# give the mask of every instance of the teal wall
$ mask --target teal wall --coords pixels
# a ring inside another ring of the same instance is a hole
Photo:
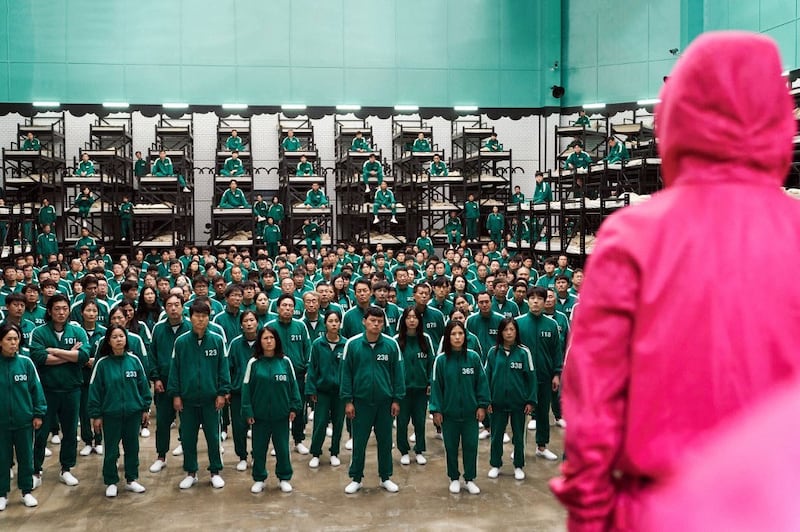
[[[211,104],[241,102],[257,105],[304,103],[310,105],[356,104],[386,106],[402,103],[426,106],[479,105],[485,107],[535,107],[552,104],[548,89],[558,78],[548,69],[560,52],[560,0],[371,0],[363,2],[339,0],[0,0],[0,73],[0,102],[51,100],[67,103],[94,103],[110,101],[156,104],[168,102]]]

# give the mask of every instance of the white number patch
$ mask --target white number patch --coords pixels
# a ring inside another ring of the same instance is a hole
[[[26,382],[28,379],[28,375],[26,374],[17,374],[19,375],[14,375],[14,381],[17,382]]]
[[[76,343],[76,339],[72,337],[68,337],[70,338],[63,338],[63,342],[68,345],[73,345]]]
[[[275,376],[275,380],[278,381],[284,382],[287,381],[287,375],[285,374],[276,374]]]
[[[515,369],[522,370],[523,368],[523,364],[520,362],[510,362],[510,369]]]
[[[378,361],[388,361],[389,359],[389,355],[387,354],[377,354],[376,359]]]
[[[125,372],[125,377],[128,378],[136,378],[137,376],[137,371],[135,370],[129,370]]]
[[[473,367],[465,367],[467,368],[462,368],[462,375],[474,375],[475,373],[475,368]]]
[[[427,359],[428,357],[427,353],[422,352],[418,352],[418,358],[421,359]]]
[[[205,356],[208,357],[216,357],[217,355],[217,350],[215,349],[207,349],[209,350],[205,350]]]
[[[302,335],[297,335],[294,334],[290,335],[290,341],[293,342],[300,342],[302,339]]]
[[[549,331],[542,331],[541,333],[541,337],[545,337],[548,338],[552,337],[552,333]]]

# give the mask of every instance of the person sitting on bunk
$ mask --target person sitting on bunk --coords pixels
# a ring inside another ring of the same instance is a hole
[[[448,176],[448,170],[447,166],[441,159],[439,154],[435,154],[432,162],[429,168],[429,172],[430,176]]]
[[[484,151],[488,151],[495,152],[502,151],[503,147],[499,142],[497,138],[497,133],[492,131],[490,138],[484,145],[481,149]]]
[[[520,186],[514,186],[514,193],[511,197],[511,204],[521,204],[525,202],[525,197],[521,190]]]
[[[581,109],[579,112],[579,116],[575,123],[575,126],[582,126],[586,128],[590,128],[591,124],[590,120],[588,116],[586,116],[585,111]]]
[[[219,208],[226,209],[232,209],[251,208],[242,190],[238,189],[238,182],[235,180],[231,180],[229,184],[229,189],[224,192],[220,200]]]
[[[28,132],[25,140],[22,145],[21,149],[25,151],[37,151],[41,149],[40,142],[39,140],[35,138],[32,132]]]
[[[137,177],[142,177],[147,175],[149,171],[149,166],[147,160],[144,159],[141,151],[136,151],[135,154],[136,159],[134,163],[134,175]]]
[[[355,137],[352,142],[350,149],[350,151],[365,152],[372,150],[369,144],[363,137],[363,133],[361,131],[357,131]]]
[[[624,143],[611,136],[608,140],[609,151],[605,161],[609,164],[621,163],[630,159],[630,155]]]
[[[97,199],[92,195],[88,186],[84,186],[81,190],[81,193],[74,199],[74,207],[78,209],[81,218],[85,220],[88,216],[92,206]]]
[[[535,175],[535,188],[533,196],[533,204],[540,204],[552,201],[552,191],[549,183],[544,182],[544,173],[538,170]]]
[[[239,153],[238,150],[233,150],[230,157],[227,158],[220,173],[224,176],[239,176],[244,174],[244,167],[241,160],[238,157]]]
[[[328,205],[328,199],[325,194],[321,189],[319,183],[315,182],[310,190],[308,190],[303,205],[308,208],[320,208]]]
[[[235,129],[231,131],[231,135],[227,139],[225,143],[226,149],[229,151],[244,151],[244,145],[242,139],[238,136],[238,132]]]
[[[306,155],[301,155],[300,161],[297,165],[296,170],[296,176],[310,176],[315,175],[313,164],[307,161]]]
[[[300,140],[294,136],[294,130],[288,130],[287,137],[283,139],[282,143],[281,143],[284,151],[292,152],[300,150],[301,146]]]
[[[307,248],[310,255],[314,256],[319,252],[321,245],[321,239],[322,229],[316,222],[306,218],[303,223],[303,231]]]
[[[564,164],[564,169],[569,169],[588,168],[591,162],[591,158],[587,153],[582,151],[582,147],[579,143],[575,143],[573,147],[573,153],[568,156]]]
[[[88,153],[84,152],[81,157],[81,161],[75,173],[76,176],[94,176],[95,174],[94,162],[90,160]]]
[[[391,218],[391,223],[398,223],[396,216],[396,201],[393,192],[388,188],[388,184],[386,182],[382,182],[379,188],[376,192],[373,205],[373,214],[374,216],[373,223],[376,224],[380,222],[378,214],[380,208],[387,208],[391,210],[392,217]]]
[[[430,142],[426,139],[423,132],[420,132],[417,138],[414,142],[412,146],[412,152],[431,152],[432,150]]]
[[[171,177],[176,176],[171,159],[166,156],[166,151],[162,149],[159,152],[159,158],[155,160],[152,166],[152,175],[159,177]],[[183,175],[178,174],[177,177],[178,183],[182,188],[182,192],[190,192],[184,177]]]
[[[81,231],[81,238],[75,243],[74,248],[77,251],[84,249],[87,249],[90,253],[94,253],[97,251],[98,247],[96,240],[91,236],[90,236],[88,228],[82,226]]]
[[[370,177],[377,177],[379,187],[383,180],[383,168],[380,162],[376,161],[376,156],[373,152],[369,157],[369,160],[364,163],[363,167],[362,178],[365,185],[365,192],[370,193],[369,180]]]

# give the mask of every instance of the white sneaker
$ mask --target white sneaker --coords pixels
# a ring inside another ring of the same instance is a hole
[[[554,461],[559,458],[553,452],[546,448],[543,450],[537,449],[535,453],[536,457],[541,457],[545,459],[550,461]]]
[[[312,410],[311,409],[308,413],[308,420],[309,422],[313,421],[314,417],[314,411]]]
[[[515,468],[514,472],[514,476],[516,480],[524,480],[526,475],[525,474],[524,470],[520,468]]]
[[[104,448],[103,445],[96,445],[93,450],[94,450],[95,453],[102,456],[104,452]]]
[[[378,224],[380,221],[378,216],[374,216],[373,220],[373,224]]]
[[[467,489],[470,494],[475,495],[480,494],[481,490],[480,489],[473,481],[469,481],[466,485]]]
[[[536,421],[535,419],[531,419],[528,423],[527,425],[527,429],[532,431],[535,430],[536,430]]]
[[[222,441],[226,441],[228,437],[228,436],[227,432],[224,431],[220,433],[221,442]]]
[[[395,216],[392,216],[390,222],[391,220],[391,223],[397,224],[399,223]]]
[[[32,490],[36,489],[42,485],[42,479],[40,475],[33,475],[33,479]]]
[[[272,457],[276,456],[276,453],[274,447],[270,450],[270,456],[272,456]]]
[[[60,473],[59,477],[62,482],[68,486],[77,486],[79,483],[78,479],[69,471],[65,471]]]
[[[187,475],[179,484],[179,489],[188,489],[192,487],[197,484],[198,480],[196,475]]]
[[[490,479],[494,479],[498,478],[500,472],[499,468],[495,467],[492,467],[488,472],[488,476]]]
[[[460,493],[461,489],[461,484],[459,480],[454,480],[450,482],[449,488],[449,492],[453,494],[457,494]]]
[[[126,490],[135,493],[144,493],[147,489],[136,481],[132,481],[132,482],[127,483],[125,487]]]
[[[312,457],[308,464],[310,468],[318,468],[320,463],[320,462],[319,458],[315,456],[316,457]]]
[[[6,509],[7,503],[7,497],[0,497],[0,511],[4,511]]]
[[[236,466],[236,470],[240,472],[243,472],[247,470],[248,464],[246,460],[242,460],[238,462]]]
[[[279,487],[282,492],[285,493],[289,493],[293,491],[293,488],[289,482],[285,480],[281,480],[279,483]]]
[[[341,465],[341,462],[338,456],[331,456],[330,461],[331,466],[333,467],[337,467]]]
[[[147,427],[143,427],[140,432],[140,436],[143,438],[147,438],[150,437],[151,434],[148,428]]]
[[[34,507],[38,506],[38,500],[30,493],[26,493],[22,498],[23,505],[27,507]]]
[[[563,418],[559,418],[561,419],[556,420],[555,425],[561,428],[565,428],[567,427],[567,423]]]
[[[345,444],[345,449],[348,450],[352,451],[353,447],[353,439],[351,438],[347,440]]]
[[[416,443],[416,435],[417,434],[413,433],[409,436],[409,442],[412,443]]]
[[[9,474],[10,479],[13,479],[14,477],[14,470],[12,466],[10,469],[10,476]]]
[[[113,485],[108,485],[105,492],[105,496],[111,498],[116,497],[118,493],[118,490],[116,485],[112,484]]]
[[[247,434],[247,439],[252,439],[252,429],[248,429]]]
[[[506,433],[504,433],[503,438],[503,443],[506,444],[510,443],[511,441],[511,437]]]
[[[45,448],[45,457],[51,457],[53,453],[52,452],[49,448]]]
[[[346,494],[353,494],[360,490],[362,486],[361,482],[351,481],[345,488],[345,490],[344,490]]]
[[[369,185],[366,185],[365,188],[365,193],[369,193],[370,192],[370,188]]]
[[[256,481],[251,487],[251,493],[257,494],[263,492],[265,485],[266,484],[262,481]]]
[[[333,435],[333,430],[331,426],[328,426],[326,429],[326,436],[328,437],[332,437]]]
[[[61,442],[61,438],[58,433],[51,436],[51,443],[55,445],[59,445]]]
[[[224,487],[225,486],[225,482],[223,478],[218,474],[213,474],[210,479],[211,481],[212,487],[215,489],[220,489]]]
[[[410,458],[408,454],[404,454],[403,456],[402,454],[400,461],[401,465],[409,465],[410,463]]]
[[[191,192],[191,189],[188,187],[183,187],[182,192],[187,193]]]
[[[84,457],[88,456],[92,453],[93,447],[90,445],[86,445],[79,451],[79,455]]]
[[[309,450],[303,443],[299,443],[297,444],[296,445],[296,450],[299,454],[304,455],[305,455],[309,454]]]
[[[390,479],[381,482],[380,485],[383,488],[387,491],[391,493],[395,493],[399,491],[399,487]]]
[[[170,429],[175,429],[177,425],[175,424],[177,423],[173,421],[170,426]]]
[[[158,473],[163,470],[166,466],[166,462],[164,460],[158,459],[150,466],[149,471],[152,473]]]
[[[482,430],[479,434],[479,440],[484,440],[489,438],[490,436],[490,432],[486,430]]]
[[[427,460],[422,453],[417,453],[415,456],[416,461],[418,465],[423,465],[427,464]]]
[[[179,456],[183,455],[183,451],[182,444],[178,444],[178,446],[172,451],[172,455],[175,456]]]

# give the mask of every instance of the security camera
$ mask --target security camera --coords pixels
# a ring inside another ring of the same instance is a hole
[[[669,51],[670,54],[674,56],[678,55],[679,51],[679,49],[677,48],[671,48]]]

